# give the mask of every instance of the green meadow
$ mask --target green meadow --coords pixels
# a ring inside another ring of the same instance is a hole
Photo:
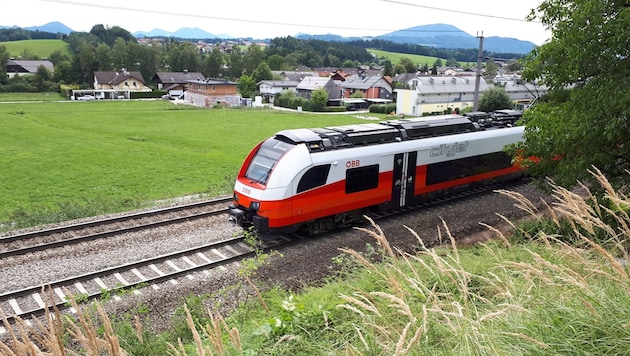
[[[255,144],[282,129],[366,122],[351,115],[331,115],[285,112],[268,109],[202,109],[159,100],[155,101],[41,102],[0,102],[0,224],[14,228],[28,226],[117,211],[155,204],[159,200],[189,195],[223,196],[229,194],[241,162]]]
[[[419,55],[401,53],[391,52],[374,49],[369,49],[367,50],[378,58],[385,58],[389,59],[392,64],[398,64],[402,58],[407,58],[411,60],[411,62],[420,66],[427,64],[430,69],[438,58],[434,57]],[[463,66],[474,66],[477,64],[473,62],[459,62]],[[445,63],[448,58],[439,58]]]
[[[38,40],[28,40],[12,41],[0,42],[0,46],[5,46],[8,52],[13,57],[18,58],[22,53],[26,52],[31,55],[35,55],[39,58],[46,58],[56,51],[60,51],[64,54],[70,56],[71,54],[70,45],[66,42],[60,39],[40,39]]]

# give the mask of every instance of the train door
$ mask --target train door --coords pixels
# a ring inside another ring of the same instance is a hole
[[[393,179],[391,205],[393,207],[398,207],[412,204],[413,198],[416,170],[417,151],[401,153],[394,155]]]

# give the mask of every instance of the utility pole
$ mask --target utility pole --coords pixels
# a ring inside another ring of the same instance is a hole
[[[473,112],[479,111],[478,110],[479,91],[481,76],[481,69],[483,49],[483,32],[477,36],[479,39],[479,47],[477,61],[475,89],[474,95]]]

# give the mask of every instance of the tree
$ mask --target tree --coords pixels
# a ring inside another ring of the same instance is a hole
[[[538,163],[530,165],[530,171],[534,174],[552,177],[556,183],[568,188],[574,186],[578,180],[586,184],[594,180],[588,170],[596,166],[615,186],[628,188],[630,163],[630,92],[626,84],[630,81],[630,38],[627,32],[630,9],[625,1],[581,0],[545,0],[538,6],[538,13],[531,12],[530,19],[538,19],[553,32],[551,39],[531,53],[525,65],[524,78],[528,80],[536,79],[550,88],[549,95],[524,113],[525,126],[524,143],[512,147],[512,154],[518,151],[526,157],[536,156]]]
[[[449,58],[448,60],[447,58],[446,65],[448,67],[454,67],[458,68],[462,66],[461,65],[455,58]]]
[[[383,75],[386,76],[394,76],[394,69],[392,64],[390,60],[385,60],[383,64]]]
[[[0,63],[2,63],[6,64],[10,57],[11,59],[10,54],[7,50],[6,46],[2,45],[0,45]],[[7,82],[7,78],[6,65],[1,65],[0,68],[0,84],[6,84]]]
[[[102,43],[96,47],[95,51],[95,55],[96,65],[99,71],[110,71],[113,69],[112,66],[111,51],[109,46],[104,43]],[[120,69],[121,67],[115,68]]]
[[[58,82],[63,83],[69,84],[73,82],[73,76],[72,65],[69,60],[64,60],[57,63],[54,68],[53,79]]]
[[[243,56],[243,61],[242,59],[243,66],[245,70],[245,74],[251,75],[260,63],[264,62],[265,58],[265,54],[260,46],[254,43],[248,47],[246,52]]]
[[[193,72],[199,71],[201,60],[201,55],[195,45],[190,42],[183,42],[178,45],[171,48],[169,52],[168,59],[170,71],[179,72],[186,70]]]
[[[491,87],[483,93],[479,101],[479,111],[490,112],[502,109],[512,109],[514,105],[510,97],[504,88],[500,87],[493,86]]]
[[[418,71],[418,67],[417,65],[413,63],[411,59],[407,57],[401,57],[399,61],[400,64],[405,67],[406,73],[415,73]]]
[[[223,54],[222,54],[219,46],[215,46],[209,54],[205,56],[203,63],[203,67],[202,71],[204,75],[210,78],[218,78],[222,77],[223,65],[224,65]]]
[[[96,69],[95,54],[95,50],[92,44],[86,41],[82,41],[79,45],[79,50],[75,58],[76,65],[78,68],[76,75],[80,78],[85,82],[90,83],[93,75],[93,73]]]
[[[113,65],[113,69],[117,70],[121,70],[123,68],[129,68],[128,63],[128,52],[127,43],[123,39],[119,38],[114,41],[113,47],[112,45],[110,57]],[[105,70],[110,70],[108,69],[102,69]]]
[[[269,67],[266,62],[262,61],[257,67],[254,71],[252,75],[253,79],[254,79],[255,83],[257,83],[263,80],[269,80],[273,79],[273,75],[270,68]]]
[[[256,83],[252,77],[247,75],[242,75],[239,80],[237,87],[241,96],[246,98],[250,98],[254,96],[256,92]]]
[[[267,59],[267,63],[270,69],[273,70],[280,70],[284,69],[285,63],[285,59],[281,55],[276,54],[269,56]]]
[[[322,110],[326,105],[328,101],[329,96],[327,91],[323,88],[319,88],[314,90],[311,94],[311,98],[312,110],[315,111],[322,111]]]
[[[492,78],[496,76],[498,74],[499,70],[499,66],[495,63],[493,59],[489,59],[485,64],[485,69],[484,74],[483,72],[484,77]]]
[[[70,59],[69,58],[59,50],[56,50],[50,54],[48,58],[55,66],[60,62],[66,60]]]
[[[139,70],[144,78],[147,79],[151,78],[158,71],[162,71],[166,68],[162,68],[163,61],[165,54],[163,50],[160,46],[147,46],[143,44],[135,43],[128,43],[127,48],[128,54],[130,61],[129,68],[133,70]]]
[[[243,74],[244,69],[243,62],[243,55],[241,50],[238,45],[232,46],[228,59],[229,59],[228,77],[233,78],[240,78]]]

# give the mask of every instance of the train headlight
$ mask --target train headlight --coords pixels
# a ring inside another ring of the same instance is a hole
[[[260,202],[252,202],[250,205],[250,209],[254,211],[258,211],[260,207]]]
[[[239,200],[239,198],[237,194],[235,192],[233,195],[233,200],[234,202],[238,202]]]

